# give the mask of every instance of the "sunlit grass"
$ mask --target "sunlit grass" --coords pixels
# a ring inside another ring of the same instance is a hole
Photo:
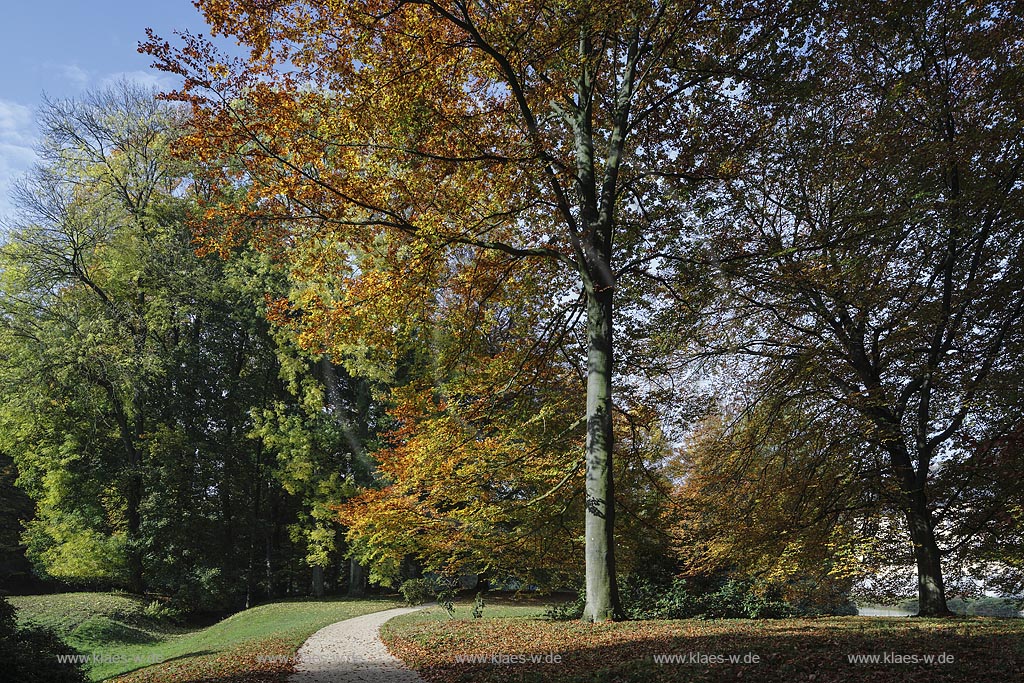
[[[82,653],[99,656],[100,661],[90,667],[90,677],[97,682],[145,667],[129,680],[143,681],[210,681],[243,675],[249,670],[260,671],[268,677],[287,670],[285,666],[256,662],[258,655],[291,655],[315,631],[334,622],[372,612],[399,606],[398,602],[387,600],[300,600],[271,603],[240,612],[205,629],[186,629],[147,617],[143,612],[145,601],[123,595],[94,593],[70,593],[44,596],[21,596],[10,600],[19,610],[19,621],[49,626],[56,629],[70,644]],[[147,668],[148,662],[162,662]]]

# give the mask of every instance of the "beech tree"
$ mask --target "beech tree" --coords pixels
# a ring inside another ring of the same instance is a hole
[[[500,269],[513,261],[549,262],[551,300],[582,292],[586,341],[586,619],[605,620],[620,615],[615,578],[613,388],[616,331],[643,324],[622,292],[640,281],[655,301],[665,257],[684,236],[688,183],[719,171],[710,133],[731,124],[730,68],[715,69],[715,56],[736,56],[768,36],[782,40],[781,23],[764,26],[753,20],[765,8],[676,2],[546,2],[481,3],[393,0],[361,0],[357,2],[202,0],[198,3],[214,33],[233,37],[250,50],[247,59],[228,59],[200,36],[184,34],[178,47],[152,36],[142,48],[156,58],[156,66],[185,77],[184,89],[172,96],[192,104],[193,132],[182,140],[181,152],[206,164],[205,181],[215,188],[247,187],[245,203],[209,202],[206,248],[219,250],[246,239],[287,258],[297,273],[316,283],[281,305],[291,319],[303,322],[307,344],[342,356],[355,345],[395,350],[393,336],[444,286],[471,276],[481,262]],[[469,288],[462,294],[487,299],[486,291]]]
[[[745,157],[738,177],[725,185],[713,244],[727,284],[716,348],[763,360],[764,380],[788,392],[815,396],[836,415],[847,415],[851,426],[881,457],[876,494],[904,519],[908,552],[916,565],[920,614],[934,616],[948,614],[942,556],[962,543],[963,520],[974,519],[972,535],[993,521],[1002,503],[993,498],[994,448],[1020,429],[1020,413],[1005,402],[1018,371],[1024,305],[1022,168],[1021,15],[1012,3],[926,2],[895,11],[875,3],[840,3],[805,50],[806,64],[793,77],[795,92],[751,92],[751,104],[771,122],[764,145]]]

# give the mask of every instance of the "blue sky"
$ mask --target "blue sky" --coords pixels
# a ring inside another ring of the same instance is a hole
[[[176,29],[208,33],[199,12],[189,0],[12,0],[5,3],[0,20],[0,223],[12,213],[8,195],[11,180],[27,170],[35,160],[32,148],[36,137],[35,114],[44,92],[52,98],[74,97],[87,89],[102,87],[122,77],[161,88],[173,88],[177,81],[167,74],[149,68],[150,57],[136,53],[137,43],[145,38],[145,27],[152,27],[161,37],[171,40]]]

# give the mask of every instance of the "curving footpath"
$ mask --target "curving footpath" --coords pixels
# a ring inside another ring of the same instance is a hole
[[[422,609],[422,607],[392,609],[353,618],[332,624],[316,632],[302,645],[297,654],[295,672],[289,679],[290,683],[423,683],[422,678],[389,653],[379,638],[380,626],[393,617]]]

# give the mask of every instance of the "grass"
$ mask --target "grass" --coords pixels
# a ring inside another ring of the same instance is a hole
[[[453,620],[437,607],[392,619],[381,631],[390,650],[419,672],[430,683],[585,683],[766,681],[771,682],[812,681],[819,683],[866,681],[871,683],[993,681],[1024,680],[1024,620],[988,618],[926,619],[841,617],[770,620],[692,620],[625,622],[592,625],[578,622],[550,622],[542,619],[540,606],[507,604],[485,608],[483,619],[471,619],[468,605],[460,605]],[[850,663],[849,655],[879,655],[877,663]],[[917,655],[918,663],[893,661],[898,657]],[[484,656],[486,661],[466,662],[466,656]],[[682,657],[665,663],[664,655]],[[928,654],[934,659],[930,664],[923,661]],[[542,662],[529,661],[536,655]]]
[[[79,592],[29,596],[13,596],[8,599],[16,608],[19,623],[43,626],[54,629],[68,644],[83,652],[104,647],[111,643],[128,644],[151,644],[167,640],[191,631],[164,620],[146,616],[147,601],[137,597],[121,594]]]
[[[148,681],[194,683],[240,683],[244,681],[284,682],[293,665],[287,660],[313,632],[331,623],[356,616],[397,606],[398,602],[385,600],[300,600],[271,603],[240,612],[205,629],[184,629],[146,616],[143,612],[145,601],[117,594],[69,593],[56,595],[15,597],[10,600],[19,610],[18,620],[53,627],[74,647],[83,653],[96,654],[103,660],[92,665],[89,676],[95,681],[117,678],[120,683]],[[278,657],[279,661],[261,662],[258,657]]]

